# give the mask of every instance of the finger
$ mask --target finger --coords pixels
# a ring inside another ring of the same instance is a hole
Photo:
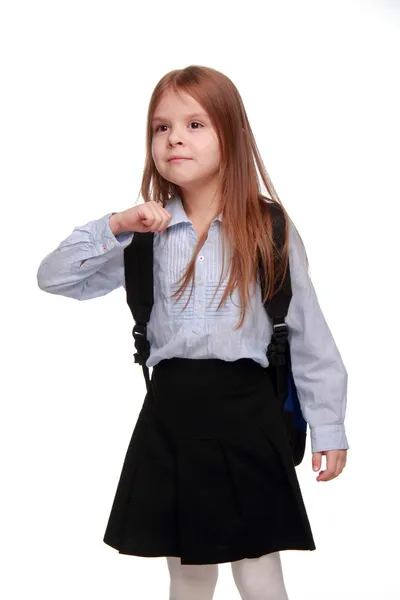
[[[164,208],[161,204],[157,206],[157,210],[159,214],[160,222],[159,226],[157,231],[160,232],[164,231],[164,230],[167,226],[169,221],[168,214]]]
[[[327,470],[323,471],[318,475],[317,480],[319,482],[326,482],[331,480],[335,478],[335,474],[334,472],[330,472]]]
[[[336,477],[336,473],[339,454],[337,451],[328,451],[326,454],[326,464],[327,468],[318,475],[317,481],[328,481]]]
[[[154,203],[154,208],[159,218],[159,221],[157,229],[154,229],[158,232],[160,232],[164,231],[168,224],[172,216],[166,210],[162,205],[161,203]]]
[[[163,208],[163,211],[169,223],[170,219],[171,221],[172,216],[168,211],[167,209]]]
[[[343,470],[346,464],[346,454],[345,452],[341,452],[339,456],[338,463],[337,462],[336,476],[338,476]]]
[[[157,202],[154,207],[158,217],[157,229],[154,230],[161,233],[166,227],[168,223],[167,212],[164,208],[161,202]]]
[[[151,228],[149,230],[153,232],[158,230],[161,220],[160,214],[155,202],[152,201],[147,203],[145,209],[146,217],[143,223]]]
[[[149,201],[146,205],[143,217],[143,224],[147,229],[148,231],[157,232],[162,232],[167,226],[172,216],[164,208],[160,202],[153,201]]]
[[[336,469],[331,469],[327,468],[326,470],[321,471],[317,477],[317,481],[328,481],[334,478],[335,477]]]
[[[314,471],[318,471],[321,467],[322,455],[322,453],[318,452],[312,454],[312,467]]]
[[[155,213],[153,209],[152,208],[152,202],[147,202],[142,205],[142,209],[140,213],[140,216],[142,220],[143,225],[150,227],[153,225],[155,218]]]
[[[163,208],[164,220],[164,225],[163,230],[166,229],[169,224],[171,220],[172,216],[167,210]]]
[[[337,477],[342,473],[343,469],[344,468],[338,467],[335,472],[335,475],[333,476]]]

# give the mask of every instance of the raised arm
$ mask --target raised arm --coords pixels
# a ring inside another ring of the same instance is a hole
[[[51,252],[42,260],[37,273],[38,286],[45,292],[61,295],[80,300],[84,300],[105,295],[124,284],[124,259],[123,254],[124,248],[133,240],[133,232],[116,233],[118,230],[111,212],[99,219],[91,221],[81,226],[76,227],[68,237],[62,241],[56,249]]]

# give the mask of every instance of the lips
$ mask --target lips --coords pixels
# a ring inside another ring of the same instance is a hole
[[[179,162],[185,160],[190,160],[189,158],[185,157],[174,157],[168,160],[170,161],[167,162]]]

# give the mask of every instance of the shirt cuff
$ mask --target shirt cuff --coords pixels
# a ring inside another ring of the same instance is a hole
[[[97,250],[100,255],[115,248],[124,248],[129,245],[133,238],[135,232],[124,232],[115,236],[111,230],[109,220],[113,213],[109,213],[93,223],[92,238]]]
[[[344,424],[338,424],[336,425],[330,425],[310,426],[311,438],[311,448],[313,453],[331,450],[349,449],[349,447],[346,435]]]

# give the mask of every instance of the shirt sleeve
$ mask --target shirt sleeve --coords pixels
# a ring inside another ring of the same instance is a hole
[[[40,289],[49,293],[61,295],[80,300],[85,300],[105,295],[124,284],[124,249],[133,239],[133,232],[127,232],[114,236],[110,228],[109,221],[112,212],[99,219],[94,220],[75,228],[70,235],[42,260],[37,273],[37,281]]]
[[[312,452],[349,448],[344,423],[347,401],[347,387],[348,375],[339,351],[318,302],[317,296],[308,272],[304,248],[298,233],[290,220],[289,229],[289,262],[293,295],[286,320],[289,332],[289,340],[293,375],[303,415],[310,427]]]

